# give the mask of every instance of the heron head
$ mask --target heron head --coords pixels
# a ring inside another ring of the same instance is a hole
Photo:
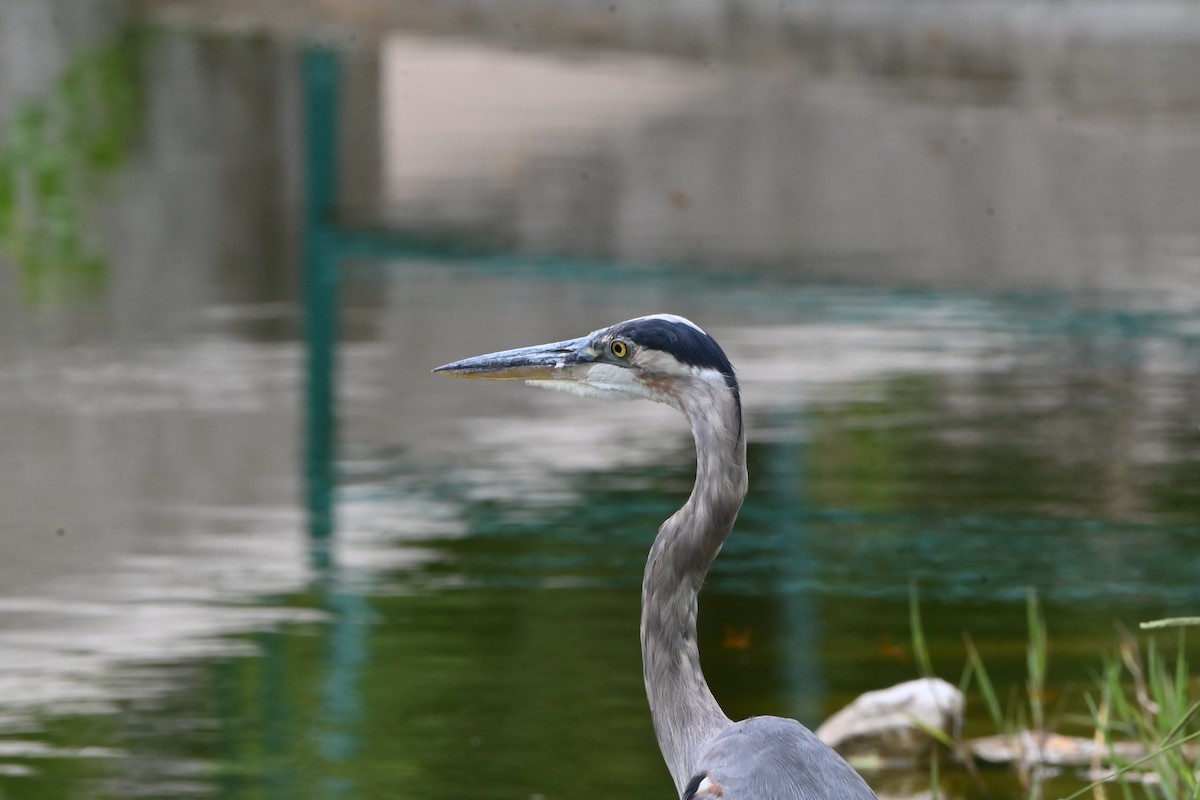
[[[606,399],[647,399],[685,409],[694,399],[716,390],[729,392],[740,408],[738,388],[731,364],[718,343],[697,325],[680,316],[660,314],[623,321],[576,339],[508,350],[461,360],[436,368],[433,372],[478,379],[525,381],[528,385],[561,390]]]

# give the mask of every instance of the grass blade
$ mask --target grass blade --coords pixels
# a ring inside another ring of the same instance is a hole
[[[1145,756],[1117,769],[1110,775],[1096,780],[1073,793],[1062,798],[1059,800],[1074,800],[1101,785],[1117,778],[1136,767],[1159,757],[1165,753],[1181,746],[1190,741],[1200,738],[1200,730],[1190,735],[1154,751]]]
[[[983,697],[990,716],[998,731],[1004,731],[1004,715],[993,685],[978,650],[968,633],[964,637],[968,655],[968,663],[978,681],[980,692]]]
[[[924,635],[920,613],[919,600],[917,585],[915,581],[910,584],[910,625],[914,658],[922,677],[930,678],[934,676],[927,644]]]

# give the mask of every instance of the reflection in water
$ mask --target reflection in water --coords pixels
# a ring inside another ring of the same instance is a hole
[[[1200,332],[1195,294],[976,294],[820,286],[777,276],[548,262],[413,263],[347,273],[338,533],[327,564],[310,559],[300,505],[292,222],[298,129],[295,60],[276,44],[200,42],[165,36],[150,57],[144,140],[107,212],[115,268],[108,294],[49,327],[3,292],[0,393],[0,792],[15,797],[175,796],[545,798],[600,791],[627,798],[669,793],[645,709],[636,636],[639,572],[655,527],[683,501],[693,476],[688,432],[667,408],[593,405],[496,386],[460,391],[428,376],[429,367],[487,347],[549,340],[641,313],[670,309],[704,321],[738,365],[749,415],[752,493],[701,601],[701,647],[714,691],[733,716],[782,711],[812,723],[861,691],[913,677],[905,608],[911,580],[919,580],[935,666],[953,680],[962,668],[961,632],[970,629],[1002,686],[1023,680],[1023,593],[1033,585],[1046,600],[1054,676],[1073,707],[1114,623],[1195,611],[1200,505]],[[721,161],[741,136],[724,117],[701,120],[692,157],[676,147],[679,119],[660,120],[629,141],[628,206],[584,230],[589,247],[612,233],[633,253],[712,236],[696,203],[725,194],[663,189],[698,159]],[[880,275],[895,262],[863,255],[840,202],[867,208],[866,226],[887,242],[878,220],[897,203],[860,176],[859,147],[852,156],[788,163],[793,176],[829,163],[807,229],[768,213],[730,240],[742,253],[763,229],[818,242],[849,268]],[[953,134],[1014,124],[1043,155],[1082,135],[986,108],[948,120],[919,105],[901,109],[902,145],[922,152],[903,172],[969,157]],[[767,114],[756,136],[771,139],[771,119],[807,129],[811,152],[823,157],[874,130],[889,104],[871,96],[847,107],[820,93]],[[1006,220],[969,220],[948,251],[969,255],[994,235],[1020,252],[1041,245]],[[977,165],[979,183],[938,196],[977,211],[1008,163],[998,155]],[[534,166],[505,175],[569,223],[579,207],[542,191],[551,177]],[[1065,210],[1090,237],[1114,194],[1098,189]],[[1156,241],[1138,229],[1106,251],[1123,276]],[[751,200],[773,185],[775,163],[753,160],[737,176]],[[1147,162],[1194,146],[1170,129],[1140,152]],[[949,225],[932,206],[908,202],[920,237]],[[1104,124],[1087,158],[1104,160],[1121,138]],[[798,254],[798,272],[819,272],[832,261]],[[528,228],[532,242],[578,228]],[[770,106],[769,90],[738,101]],[[995,796],[1016,796],[1000,774]],[[1170,239],[1184,259],[1194,241]],[[978,702],[967,725],[982,728]]]
[[[0,251],[17,265],[22,293],[27,302],[38,305],[59,301],[102,286],[107,269],[106,257],[98,252],[85,227],[90,198],[105,177],[126,160],[143,118],[142,82],[138,78],[145,36],[132,25],[96,47],[75,55],[51,90],[41,97],[26,98],[7,114],[7,132],[0,150]]]
[[[699,70],[694,63],[595,54],[585,57],[487,48],[451,40],[431,42],[396,36],[381,51],[386,212],[391,223],[415,230],[454,230],[521,253],[577,254],[633,263],[686,263],[878,282],[971,287],[1167,287],[1193,281],[1200,243],[1194,230],[1200,204],[1190,187],[1200,182],[1200,143],[1194,102],[1164,103],[1164,112],[1140,117],[1123,111],[1170,95],[1164,85],[1193,86],[1191,67],[1170,68],[1143,89],[1112,48],[1098,48],[1093,66],[1105,63],[1102,95],[1127,96],[1128,103],[1062,101],[1061,93],[1088,92],[1059,73],[1041,83],[1032,64],[992,79],[935,81],[815,77],[785,59],[766,70],[730,64]],[[1024,24],[1050,10],[1029,8]]]
[[[498,343],[536,341],[616,316],[625,297],[596,292],[604,280],[564,283],[536,275],[482,276],[465,271],[391,294],[370,314],[380,335],[343,350],[346,437],[335,569],[312,574],[293,497],[295,349],[265,342],[150,350],[137,359],[96,347],[76,369],[19,362],[0,379],[0,410],[11,418],[44,414],[67,443],[79,437],[105,456],[108,489],[87,502],[70,530],[88,530],[88,511],[135,507],[122,523],[138,535],[117,567],[101,564],[5,594],[3,673],[11,683],[5,737],[97,756],[50,761],[19,752],[0,758],[0,787],[84,796],[147,793],[344,797],[385,796],[399,785],[443,797],[557,796],[577,790],[582,772],[625,797],[658,796],[668,791],[643,704],[636,631],[639,574],[653,531],[683,501],[692,481],[690,440],[669,409],[578,401],[504,386],[456,393],[426,374],[429,366],[478,349],[478,341],[414,346],[414,331],[455,331],[457,319],[486,317]],[[732,289],[659,274],[644,285],[648,297],[686,280],[693,294],[677,311],[708,320],[739,367],[749,415],[751,494],[701,601],[701,646],[714,691],[732,716],[785,711],[813,723],[858,692],[912,677],[906,606],[910,580],[919,579],[935,664],[952,678],[962,666],[961,631],[971,630],[1002,685],[1022,680],[1023,592],[1034,585],[1046,600],[1057,681],[1083,680],[1111,638],[1111,624],[1188,611],[1196,602],[1195,404],[1200,350],[1191,309],[1146,301],[889,293],[783,283]],[[48,432],[11,440],[27,454],[49,448]],[[569,320],[539,319],[530,312],[552,306]],[[78,488],[96,479],[86,472],[66,477]]]

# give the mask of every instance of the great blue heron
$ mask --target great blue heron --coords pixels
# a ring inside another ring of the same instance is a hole
[[[470,378],[513,380],[600,398],[653,400],[681,410],[689,421],[697,445],[697,477],[687,503],[659,528],[645,568],[642,591],[641,634],[644,680],[657,740],[678,792],[684,800],[719,797],[725,800],[866,800],[876,795],[846,761],[795,720],[763,715],[734,723],[722,712],[701,672],[696,634],[697,597],[711,563],[730,532],[747,490],[747,477],[742,406],[734,370],[719,344],[698,326],[679,316],[660,314],[625,321],[575,339],[483,355],[438,367],[435,372]]]

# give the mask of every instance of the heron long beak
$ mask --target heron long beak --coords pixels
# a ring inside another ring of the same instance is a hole
[[[509,350],[468,358],[435,368],[433,373],[443,373],[459,377],[493,380],[554,381],[579,379],[581,370],[587,369],[595,359],[588,346],[589,336],[576,339]]]

